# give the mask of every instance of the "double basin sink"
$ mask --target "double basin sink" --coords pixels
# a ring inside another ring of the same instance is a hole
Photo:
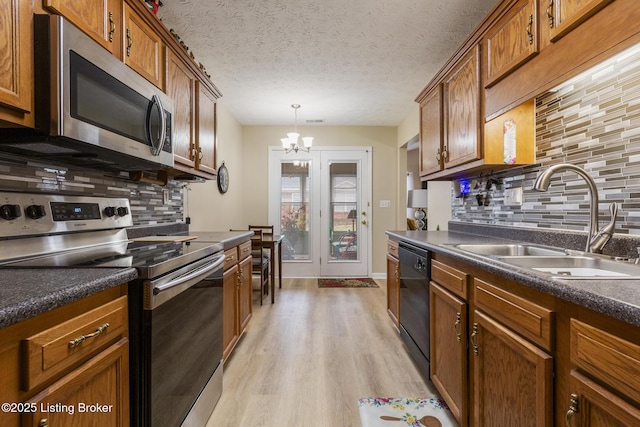
[[[505,263],[548,273],[554,278],[566,279],[640,279],[640,266],[628,262],[616,261],[613,257],[533,244],[455,244],[454,247],[463,251],[496,259]]]

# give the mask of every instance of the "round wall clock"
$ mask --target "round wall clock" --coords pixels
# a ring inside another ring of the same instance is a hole
[[[217,183],[219,191],[223,194],[227,192],[229,183],[229,178],[228,171],[225,165],[224,160],[221,165],[218,169],[217,174]]]

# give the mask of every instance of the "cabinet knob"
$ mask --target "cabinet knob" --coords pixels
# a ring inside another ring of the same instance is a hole
[[[49,427],[48,419],[46,418],[42,418],[44,419],[40,419],[38,423],[38,427]]]

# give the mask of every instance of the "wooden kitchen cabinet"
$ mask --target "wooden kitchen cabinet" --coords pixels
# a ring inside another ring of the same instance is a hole
[[[428,93],[424,98],[420,100],[420,134],[419,157],[419,170],[420,176],[425,176],[431,173],[438,172],[444,168],[443,159],[444,136],[443,131],[443,104],[442,85],[439,84]]]
[[[431,379],[460,425],[467,425],[468,417],[469,385],[468,380],[468,355],[467,338],[468,324],[467,303],[454,295],[435,282],[430,282],[430,319],[431,353],[430,357]]]
[[[223,278],[223,360],[227,360],[233,349],[244,332],[248,323],[252,316],[252,269],[251,242],[248,240],[225,250],[225,258]]]
[[[216,123],[217,125],[216,107],[217,97],[204,85],[198,81],[196,83],[196,103],[197,107],[195,148],[196,152],[195,161],[195,168],[200,171],[208,173],[212,175],[216,173]]]
[[[47,11],[64,16],[70,22],[92,38],[116,57],[121,58],[121,51],[123,35],[122,26],[122,10],[123,4],[122,0],[100,0],[89,2],[84,1],[62,0],[43,0],[43,6]]]
[[[1,0],[0,7],[3,12],[0,17],[0,40],[2,40],[2,47],[0,47],[0,121],[5,121],[11,123],[28,126],[33,126],[33,48],[32,11],[30,2],[21,0]]]
[[[179,56],[168,49],[167,56],[167,70],[166,93],[170,96],[174,103],[173,120],[174,161],[190,168],[195,168],[195,156],[194,152],[195,146],[195,120],[194,116],[195,108],[195,93],[196,77]]]
[[[445,127],[446,131],[445,144],[442,155],[445,169],[480,159],[482,154],[482,135],[480,129],[480,99],[479,46],[475,46],[467,52],[444,81]]]
[[[399,330],[400,326],[400,266],[398,256],[398,241],[389,240],[388,243],[387,264],[386,271],[387,295],[387,312],[391,319],[395,327]]]
[[[49,311],[0,330],[0,401],[25,403],[34,409],[29,411],[0,413],[0,425],[9,427],[28,426],[97,425],[111,427],[129,426],[129,358],[127,284],[123,284]],[[80,403],[107,405],[102,412],[80,412]],[[46,413],[47,405],[72,405],[73,413],[66,410]],[[72,340],[83,336],[76,345],[69,345]],[[101,329],[99,334],[88,336]],[[42,419],[47,419],[47,424],[42,423]],[[107,322],[109,326],[101,328]]]
[[[547,19],[550,30],[550,36],[552,41],[556,41],[579,25],[614,0],[549,0],[546,10]]]
[[[159,34],[151,28],[132,7],[125,3],[124,6],[124,33],[122,39],[123,60],[126,64],[160,89],[164,89],[164,44]]]
[[[536,10],[538,0],[520,0],[511,6],[507,14],[489,29],[482,42],[484,78],[484,87],[489,87],[516,68],[538,53],[538,22]]]

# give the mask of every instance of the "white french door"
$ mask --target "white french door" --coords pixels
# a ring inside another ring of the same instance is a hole
[[[280,147],[269,147],[269,223],[274,225],[278,233],[285,236],[283,243],[283,277],[367,277],[370,273],[370,247],[371,147],[318,147],[307,153],[302,152],[286,154]]]

